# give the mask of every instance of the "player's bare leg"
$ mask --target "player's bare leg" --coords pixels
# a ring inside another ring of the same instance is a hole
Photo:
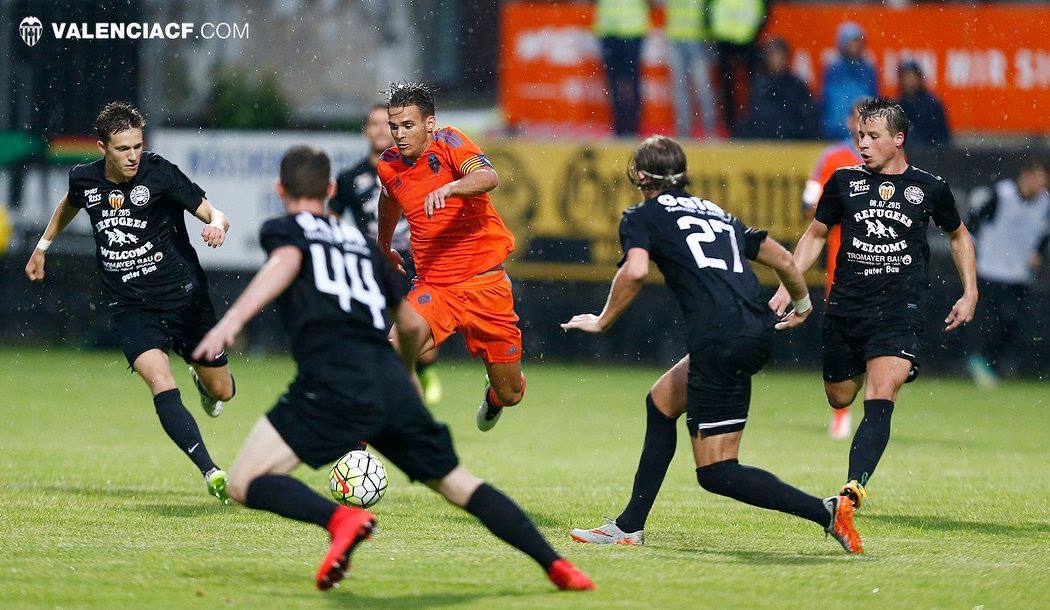
[[[255,424],[234,464],[230,478],[230,497],[249,508],[271,512],[284,517],[317,525],[328,530],[331,537],[330,547],[316,575],[316,585],[326,591],[341,580],[350,566],[350,555],[359,543],[370,537],[376,520],[370,511],[339,505],[323,497],[289,474],[301,461],[276,430],[267,417],[263,415]]]
[[[854,436],[850,451],[847,481],[841,493],[849,496],[859,508],[866,496],[865,487],[887,446],[890,435],[892,414],[897,395],[901,387],[909,377],[913,367],[910,360],[894,356],[882,356],[868,360],[864,398],[864,416]]]
[[[497,489],[489,485],[471,473],[464,466],[458,465],[442,479],[426,481],[427,485],[439,493],[451,503],[472,514],[497,537],[533,558],[546,572],[551,581],[561,590],[588,590],[596,588],[591,580],[567,560],[559,556],[516,503]]]
[[[864,374],[841,382],[825,382],[825,390],[829,403],[832,407],[832,419],[829,429],[829,437],[838,440],[843,440],[849,437],[852,431],[852,418],[849,406],[855,399],[864,381]]]
[[[485,395],[476,415],[476,422],[479,429],[483,431],[491,430],[497,423],[504,408],[520,403],[524,396],[526,381],[522,371],[521,360],[513,362],[485,362],[488,385],[485,390]]]
[[[705,490],[755,506],[787,513],[812,521],[822,527],[827,534],[832,535],[848,553],[862,553],[861,539],[853,524],[853,503],[846,496],[836,496],[824,499],[809,495],[796,488],[785,483],[769,472],[738,463],[739,447],[743,430],[732,432],[704,436],[697,434],[692,440],[698,482]]]
[[[143,379],[150,388],[158,417],[164,430],[176,445],[185,452],[198,468],[204,477],[209,493],[225,503],[228,499],[226,488],[226,474],[212,460],[206,448],[196,422],[182,403],[180,394],[171,371],[169,358],[161,349],[151,349],[138,356],[133,364],[133,368]]]
[[[651,389],[646,398],[646,427],[645,438],[629,501],[626,507],[616,519],[608,520],[604,525],[590,529],[576,528],[570,531],[570,537],[579,542],[601,544],[639,545],[644,544],[644,526],[674,455],[676,444],[676,421],[686,410],[686,391],[690,359],[687,355],[661,376]]]
[[[429,407],[433,407],[441,402],[443,395],[443,388],[439,377],[434,367],[438,359],[440,349],[435,347],[421,354],[416,364],[415,371],[420,380],[423,391],[424,403]]]
[[[201,398],[202,407],[209,416],[216,417],[222,413],[224,403],[232,399],[236,390],[234,381],[228,365],[213,367],[195,363],[191,367],[190,371]]]
[[[427,321],[410,306],[399,308],[399,318],[398,323],[391,331],[391,340],[394,348],[399,354],[413,383],[422,398],[423,392],[421,384],[415,369],[421,355],[434,349],[435,345],[432,331]]]

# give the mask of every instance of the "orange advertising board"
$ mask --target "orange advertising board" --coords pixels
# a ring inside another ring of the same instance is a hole
[[[588,3],[503,3],[501,18],[500,102],[509,124],[531,135],[571,136],[611,134],[611,112],[599,43],[592,30],[593,5]],[[673,122],[666,56],[666,42],[656,29],[647,39],[642,50],[643,72],[642,76],[643,116],[640,129],[644,132],[664,131]],[[653,20],[659,24],[659,15]]]
[[[763,36],[781,35],[793,46],[795,70],[809,82],[819,100],[823,62],[833,55],[836,28],[844,21],[853,20],[865,28],[871,57],[877,66],[882,94],[897,95],[896,67],[903,58],[913,58],[925,67],[931,89],[944,101],[952,128],[958,131],[1050,133],[1050,38],[1045,29],[1050,20],[1050,6],[1035,4],[965,6],[949,4],[921,5],[898,9],[877,6],[778,4],[773,9]],[[586,3],[509,2],[502,5],[500,94],[502,107],[509,124],[527,134],[571,136],[611,133],[609,101],[599,44],[591,29],[593,5]],[[643,133],[670,132],[673,124],[666,41],[658,27],[653,28],[643,46]]]
[[[880,90],[885,95],[898,95],[897,67],[904,58],[916,59],[923,67],[929,88],[944,101],[951,127],[960,131],[1036,133],[1050,133],[1050,35],[1046,29],[1050,21],[1050,7],[1044,4],[992,5],[926,4],[896,10],[879,6],[777,5],[764,35],[784,37],[793,48],[796,71],[811,84],[820,82],[824,62],[835,53],[835,32],[842,21],[854,21],[865,29],[870,58],[876,64]]]

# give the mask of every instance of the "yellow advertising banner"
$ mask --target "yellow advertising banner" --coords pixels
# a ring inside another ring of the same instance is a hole
[[[493,193],[493,202],[517,238],[517,247],[509,262],[510,274],[519,279],[542,280],[606,281],[612,278],[621,255],[618,228],[623,210],[641,201],[640,191],[629,182],[626,171],[634,145],[630,143],[546,143],[506,140],[483,142],[483,149],[500,175],[500,185]],[[771,237],[792,246],[808,225],[801,198],[806,181],[824,146],[817,144],[732,144],[686,146],[691,193],[716,203],[751,227],[769,230]],[[775,282],[775,276],[756,264],[755,270],[764,283]],[[815,268],[808,278],[814,286],[822,283],[822,272]]]

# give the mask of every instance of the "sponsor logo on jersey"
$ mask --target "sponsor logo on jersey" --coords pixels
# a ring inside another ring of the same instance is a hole
[[[94,187],[96,188],[87,189],[82,193],[86,199],[86,203],[85,207],[92,207],[97,204],[101,202],[101,195],[98,191],[98,187]]]
[[[108,202],[112,209],[116,210],[121,208],[124,202],[125,197],[123,193],[119,190],[114,190],[109,193],[108,198]]]
[[[138,185],[132,189],[129,196],[132,203],[137,206],[144,206],[150,199],[151,195],[149,189],[144,185]]]
[[[849,181],[849,189],[850,187],[849,198],[868,193],[870,189],[870,183],[862,179],[862,180]]]
[[[42,35],[43,27],[42,22],[37,18],[33,16],[27,16],[21,20],[19,27],[20,36],[27,46],[32,47],[38,43]]]
[[[880,184],[878,189],[879,195],[883,201],[887,201],[894,195],[895,191],[895,187],[893,183],[887,181]]]
[[[920,205],[924,199],[924,192],[919,186],[908,186],[904,191],[904,197],[909,202],[916,205]]]

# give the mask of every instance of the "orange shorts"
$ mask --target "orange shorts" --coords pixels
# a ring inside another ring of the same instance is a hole
[[[509,277],[503,271],[485,276],[478,276],[457,284],[446,286],[437,286],[420,283],[415,284],[407,297],[410,304],[427,322],[431,330],[436,347],[457,331],[463,334],[468,351],[474,356],[483,358],[486,362],[501,363],[520,361],[522,353],[521,332],[517,325],[519,319],[514,310],[514,301]]]

